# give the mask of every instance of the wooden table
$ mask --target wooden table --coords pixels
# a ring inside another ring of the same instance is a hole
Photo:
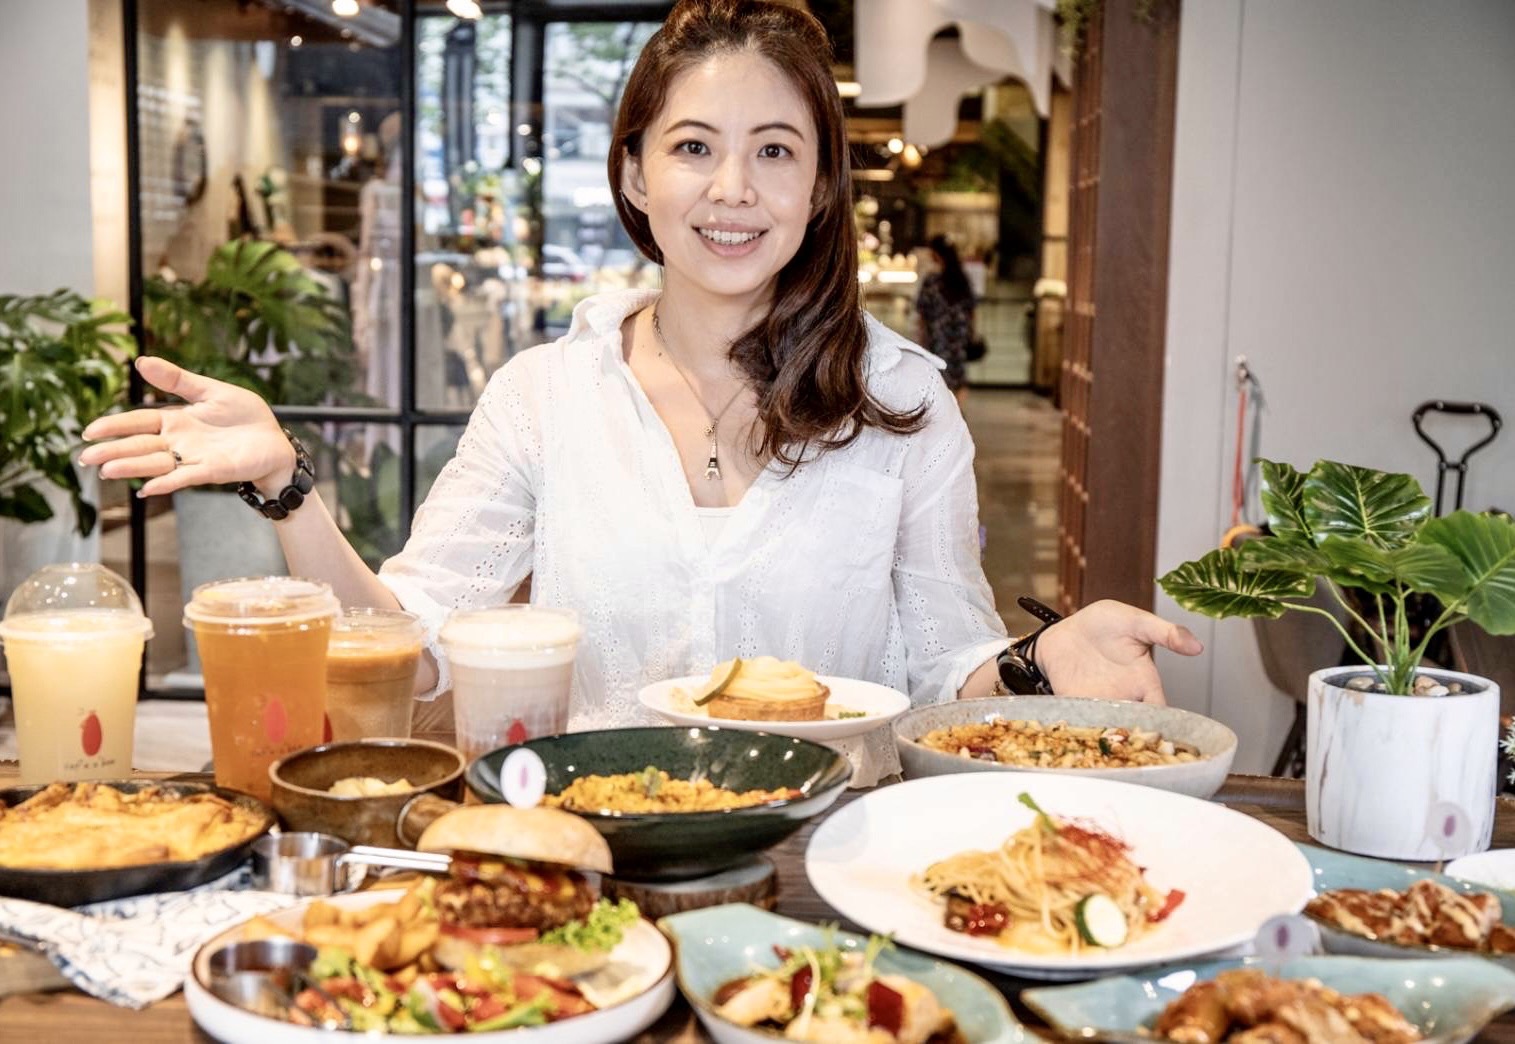
[[[130,1041],[134,1044],[204,1043],[212,1040],[193,1024],[181,995],[176,995],[139,1013],[117,1008],[78,992],[52,973],[52,988],[0,998],[0,1040],[55,1042],[81,1040]],[[1254,776],[1232,776],[1215,799],[1274,827],[1294,841],[1307,840],[1302,782]],[[838,915],[814,893],[804,873],[804,851],[815,825],[814,821],[768,854],[778,866],[780,877],[777,913],[807,921],[839,921],[844,929],[867,932]],[[636,1044],[692,1044],[709,1041],[683,997],[676,997],[673,1006],[653,1027],[636,1039]],[[1515,802],[1502,798],[1496,820],[1493,847],[1515,847]],[[1512,1013],[1493,1024],[1478,1040],[1515,1043],[1515,1017]],[[1030,982],[978,969],[1013,1000]],[[45,976],[52,968],[38,956],[13,951],[0,962],[21,961]],[[0,763],[0,787],[16,777],[14,763]],[[1018,1007],[1018,1013],[1033,1026],[1034,1018]],[[842,804],[857,797],[856,792],[843,796]],[[7,974],[0,963],[0,979]]]

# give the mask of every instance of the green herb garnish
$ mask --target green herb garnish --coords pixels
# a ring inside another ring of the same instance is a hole
[[[1029,793],[1023,792],[1018,795],[1019,802],[1036,813],[1045,830],[1050,833],[1058,833],[1058,828],[1054,820],[1043,810],[1037,804]]]

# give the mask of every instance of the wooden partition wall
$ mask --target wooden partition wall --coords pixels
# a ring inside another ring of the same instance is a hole
[[[1115,598],[1150,609],[1154,591],[1170,206],[1179,19],[1179,0],[1107,0],[1094,8],[1074,70],[1068,312],[1061,375],[1063,422],[1059,566],[1059,597],[1065,613],[1099,598]]]

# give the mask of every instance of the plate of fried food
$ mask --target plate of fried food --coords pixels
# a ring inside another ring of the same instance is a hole
[[[1128,784],[1076,776],[961,774],[915,780],[873,791],[833,813],[813,833],[806,854],[806,874],[819,895],[843,916],[875,932],[950,959],[971,961],[1032,979],[1074,978],[1217,953],[1252,942],[1262,924],[1275,915],[1298,912],[1311,895],[1310,867],[1297,847],[1272,827],[1217,804]]]
[[[611,871],[611,855],[602,837],[578,817],[547,808],[518,809],[501,805],[458,808],[433,822],[420,838],[420,848],[453,855],[447,878],[424,877],[401,893],[392,889],[337,896],[249,920],[205,944],[195,957],[184,991],[191,1014],[203,1029],[228,1044],[293,1044],[333,1040],[333,1033],[404,1034],[468,1033],[481,1041],[590,1042],[627,1039],[649,1026],[666,1010],[674,990],[671,949],[665,937],[629,902],[598,899],[594,876]]]
[[[1327,952],[1382,957],[1444,957],[1481,956],[1515,971],[1515,895],[1491,890],[1448,875],[1308,845],[1300,845],[1314,872],[1316,893],[1303,912],[1318,925]]]
[[[1081,985],[1038,988],[1022,992],[1021,1000],[1066,1038],[1158,1042],[1288,1041],[1303,1044],[1403,1044],[1429,1040],[1444,1044],[1472,1040],[1489,1021],[1515,1006],[1515,973],[1467,957],[1453,962],[1315,956],[1275,962],[1233,960],[1161,968],[1135,976],[1103,979]]]
[[[1206,799],[1222,786],[1237,751],[1237,736],[1221,722],[1182,709],[1135,702],[1051,696],[971,699],[918,708],[899,717],[892,726],[906,779],[966,772],[1027,771],[1061,773],[1118,780]]]
[[[146,893],[183,890],[227,874],[245,859],[252,844],[275,824],[274,812],[252,796],[202,783],[114,780],[13,787],[0,791],[0,894],[68,907]]]
[[[886,686],[861,680],[817,675],[795,661],[783,661],[770,656],[735,658],[715,665],[708,675],[674,678],[646,686],[639,692],[640,703],[675,724],[712,725],[743,731],[762,731],[822,742],[854,737],[888,724],[911,707],[908,696]]]

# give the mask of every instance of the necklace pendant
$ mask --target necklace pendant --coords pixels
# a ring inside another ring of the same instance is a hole
[[[706,468],[704,473],[706,480],[719,480],[721,477],[717,458],[713,453],[708,459]]]

